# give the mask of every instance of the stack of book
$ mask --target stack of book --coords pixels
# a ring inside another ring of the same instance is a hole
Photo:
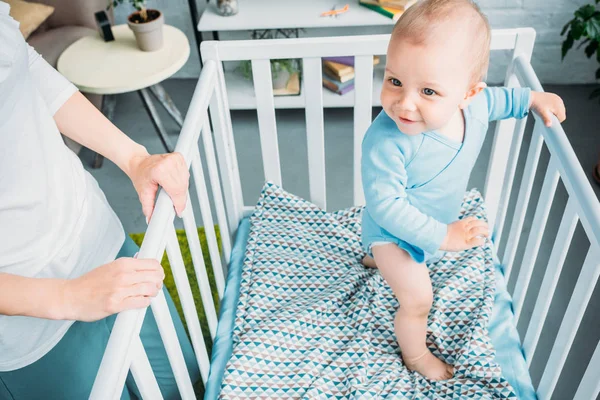
[[[339,57],[326,57],[322,58],[323,70],[323,86],[336,93],[342,95],[354,89],[354,79],[355,75],[354,66],[354,56],[341,56]],[[374,66],[379,63],[379,57],[374,55],[373,62]]]
[[[393,19],[395,22],[399,19],[403,12],[419,0],[359,0],[360,5],[370,9],[383,15]]]

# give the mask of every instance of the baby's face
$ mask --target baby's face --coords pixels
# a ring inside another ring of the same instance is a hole
[[[384,110],[396,123],[400,131],[409,135],[415,135],[428,131],[437,130],[445,126],[456,112],[467,104],[465,100],[471,77],[470,57],[464,53],[465,46],[456,46],[459,40],[434,42],[424,45],[415,45],[408,41],[397,38],[392,40],[388,49],[385,76],[381,93],[381,102]]]

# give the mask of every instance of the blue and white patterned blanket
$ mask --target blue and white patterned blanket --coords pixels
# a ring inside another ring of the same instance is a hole
[[[399,303],[378,270],[361,266],[363,254],[360,243],[360,207],[328,213],[309,202],[288,193],[276,185],[268,183],[264,187],[251,220],[251,229],[244,261],[233,339],[233,353],[227,364],[220,395],[221,399],[330,399],[358,399],[407,398],[412,399],[517,398],[510,384],[502,377],[487,330],[493,307],[495,288],[494,266],[490,247],[486,246],[459,253],[448,253],[443,259],[429,266],[434,294],[434,303],[429,317],[427,343],[432,352],[455,366],[455,377],[449,381],[431,382],[403,366],[393,328],[394,315]],[[484,203],[478,191],[466,193],[461,214],[485,218]]]

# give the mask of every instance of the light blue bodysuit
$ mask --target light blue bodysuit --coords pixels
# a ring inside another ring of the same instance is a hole
[[[447,233],[447,225],[457,220],[470,175],[487,133],[489,121],[511,118],[522,118],[527,115],[531,92],[529,88],[485,88],[464,110],[465,132],[462,143],[451,140],[434,131],[426,132],[416,135],[407,135],[401,132],[394,121],[382,110],[367,131],[363,141],[361,167],[366,206],[362,222],[362,243],[366,252],[372,256],[371,247],[374,243],[394,243],[409,253],[414,260],[420,263],[430,261],[441,256],[440,247]]]

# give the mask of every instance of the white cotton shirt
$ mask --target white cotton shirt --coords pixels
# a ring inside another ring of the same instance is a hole
[[[84,169],[80,160],[64,143],[53,118],[57,110],[77,91],[76,87],[54,69],[32,48],[24,40],[18,28],[18,23],[8,15],[10,6],[0,1],[0,272],[35,278],[75,278],[114,259],[125,239],[122,226],[93,177]],[[0,315],[0,371],[9,371],[24,367],[40,359],[56,345],[74,321],[58,321],[29,317]]]

